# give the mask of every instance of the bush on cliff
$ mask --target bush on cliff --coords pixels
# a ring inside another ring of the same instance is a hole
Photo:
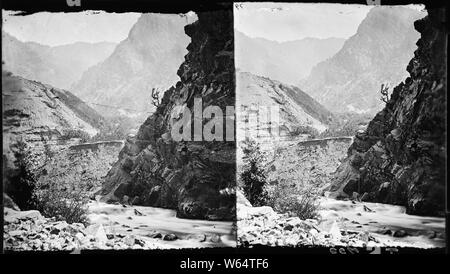
[[[242,171],[240,174],[240,179],[242,184],[242,188],[246,197],[250,202],[254,206],[261,206],[266,204],[268,199],[266,189],[265,191],[266,179],[266,175],[264,170],[261,166],[264,161],[264,157],[257,143],[253,141],[245,141],[242,149],[244,154],[243,158],[244,166]]]
[[[298,126],[288,133],[291,137],[295,137],[300,135],[307,134],[309,137],[309,139],[314,139],[318,137],[319,135],[319,131],[313,127],[309,126]]]
[[[80,138],[82,143],[86,142],[90,139],[90,135],[86,132],[82,130],[78,129],[67,129],[61,134],[60,139],[61,141],[65,141],[69,140],[73,138]]]
[[[14,151],[16,169],[6,169],[5,165],[3,168],[4,176],[5,180],[6,178],[4,191],[9,195],[18,206],[22,210],[26,210],[33,209],[34,205],[32,199],[33,193],[35,186],[37,180],[35,175],[31,168],[31,161],[30,154],[28,151],[26,143],[22,141],[18,141],[14,146],[15,152]],[[4,159],[3,163],[6,164],[6,159]],[[7,174],[12,174],[9,176],[5,175]]]

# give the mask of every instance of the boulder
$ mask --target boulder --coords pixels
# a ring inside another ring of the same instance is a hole
[[[178,237],[174,234],[170,233],[172,234],[167,234],[163,236],[165,237],[161,238],[165,241],[173,241],[178,239]]]
[[[249,207],[253,206],[251,204],[245,196],[242,191],[238,190],[236,193],[237,206],[238,205],[243,205]]]
[[[10,208],[17,211],[20,211],[20,209],[14,201],[5,193],[3,193],[3,206],[6,208]]]
[[[13,223],[18,222],[21,220],[32,220],[34,221],[43,220],[44,218],[39,211],[35,210],[23,211],[17,211],[10,208],[4,208],[4,222],[7,223]]]
[[[393,234],[394,237],[399,237],[397,238],[404,237],[408,236],[408,233],[404,230],[396,230]]]
[[[336,221],[334,221],[329,231],[329,233],[334,240],[339,241],[341,240],[342,236],[341,232],[338,225]]]
[[[105,230],[102,224],[94,224],[87,227],[86,232],[89,235],[98,242],[101,243],[106,243],[108,240]]]

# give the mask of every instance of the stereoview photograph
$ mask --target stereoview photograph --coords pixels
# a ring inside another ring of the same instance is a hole
[[[77,251],[85,249],[98,250],[199,248],[236,246],[235,205],[235,144],[233,140],[214,141],[203,139],[178,138],[180,134],[190,132],[186,119],[194,108],[193,102],[199,98],[205,113],[208,106],[234,106],[233,18],[231,9],[182,14],[81,12],[75,13],[57,13],[41,12],[23,16],[3,9],[2,42],[3,175],[4,194],[4,250],[9,251]],[[196,121],[206,126],[211,117]]]
[[[199,265],[191,257],[197,253],[212,270],[215,261],[208,261],[201,256],[230,252],[246,256],[261,251],[254,259],[268,268],[276,264],[260,254],[336,253],[336,249],[361,253],[442,253],[446,247],[446,189],[447,43],[446,10],[425,4],[393,5],[377,4],[302,3],[237,2],[231,3],[174,6],[173,12],[165,5],[152,9],[140,1],[117,6],[109,0],[101,4],[93,0],[95,9],[86,2],[75,10],[63,3],[52,8],[35,5],[22,11],[10,2],[2,7],[2,113],[3,253],[63,252],[68,253],[175,253],[187,257],[176,263],[176,267]]]
[[[288,3],[235,3],[234,10],[236,80],[238,189],[237,196],[238,245],[243,247],[266,246],[302,247],[309,246],[343,246],[364,248],[409,247],[421,249],[445,247],[446,105],[446,34],[441,22],[446,13],[441,10],[425,10],[423,5],[394,6]]]

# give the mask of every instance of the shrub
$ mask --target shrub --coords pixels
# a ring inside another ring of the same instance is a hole
[[[240,174],[240,179],[242,183],[242,188],[246,197],[250,202],[254,206],[261,206],[267,204],[267,193],[265,189],[266,181],[267,183],[266,176],[264,169],[261,166],[265,160],[263,155],[257,143],[253,141],[245,141],[243,147],[243,154],[244,152],[243,160],[244,164],[242,172]]]
[[[36,208],[46,217],[54,217],[58,220],[63,220],[69,223],[76,222],[86,223],[87,205],[90,196],[98,190],[101,185],[102,178],[106,175],[112,164],[117,159],[113,150],[101,146],[94,152],[90,150],[84,151],[72,151],[69,149],[61,150],[48,160],[46,164],[42,169],[42,175],[40,176],[33,194]]]
[[[67,129],[69,130],[65,130],[61,136],[60,139],[64,141],[74,138],[80,138],[81,140],[81,142],[86,142],[90,139],[90,135],[86,132],[82,130],[78,129]]]
[[[309,138],[312,139],[317,138],[318,135],[319,137],[319,132],[317,129],[310,126],[298,126],[288,133],[291,137],[295,137],[301,135],[301,134],[305,134],[309,135]]]
[[[31,155],[28,150],[26,143],[22,141],[18,141],[18,143],[14,145],[14,149],[15,163],[16,169],[6,170],[4,168],[5,176],[8,174],[7,182],[6,182],[4,191],[9,195],[18,206],[22,210],[26,210],[33,209],[34,206],[32,197],[35,186],[37,180],[31,166]]]
[[[268,203],[275,211],[282,214],[286,213],[290,215],[299,217],[301,219],[313,219],[318,218],[319,214],[318,213],[319,205],[318,196],[310,190],[303,191],[300,193],[294,189],[290,187],[277,185],[271,192],[270,199]]]
[[[45,217],[53,217],[60,221],[65,221],[69,223],[77,222],[78,223],[87,223],[87,203],[89,199],[89,194],[88,189],[92,188],[90,181],[83,180],[82,176],[85,172],[80,172],[74,162],[70,161],[66,153],[61,152],[58,156],[50,160],[44,168],[45,172],[39,179],[33,193],[33,198],[36,209],[40,211]]]
[[[59,221],[65,221],[68,223],[82,223],[87,224],[87,203],[89,199],[87,194],[85,192],[66,189],[61,188],[55,181],[49,182],[39,184],[34,193],[34,198],[36,205],[36,209],[40,211],[45,217],[53,217]]]
[[[380,93],[381,95],[380,100],[386,104],[387,104],[390,98],[389,97],[389,85],[387,84],[381,84]]]
[[[86,205],[89,199],[89,195],[88,192],[76,186],[76,181],[80,178],[77,176],[70,178],[61,174],[57,176],[50,171],[50,173],[41,177],[37,183],[33,194],[33,198],[36,209],[40,211],[45,217],[54,218],[59,221],[65,221],[69,223],[87,223],[87,207]]]

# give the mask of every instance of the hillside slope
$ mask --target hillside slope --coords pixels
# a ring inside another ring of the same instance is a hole
[[[100,129],[106,124],[104,118],[68,91],[54,88],[52,86],[29,80],[4,71],[2,73],[2,111],[3,133],[3,157],[6,158],[6,165],[10,167],[14,167],[14,146],[20,141],[26,143],[31,151],[38,153],[42,152],[45,144],[55,144],[64,139],[68,132],[83,132],[88,136],[92,136],[98,133]]]
[[[261,122],[257,124],[247,121],[253,112],[264,116],[264,111],[269,111],[267,107],[278,106],[280,111],[278,124],[281,136],[292,133],[302,127],[309,127],[321,132],[327,128],[327,124],[333,119],[333,114],[315,100],[298,88],[267,78],[258,76],[245,72],[238,72],[236,78],[236,90],[237,96],[236,105],[242,109],[238,112],[237,129],[238,139],[243,138],[246,131],[255,136],[257,128],[268,131],[271,124]]]

